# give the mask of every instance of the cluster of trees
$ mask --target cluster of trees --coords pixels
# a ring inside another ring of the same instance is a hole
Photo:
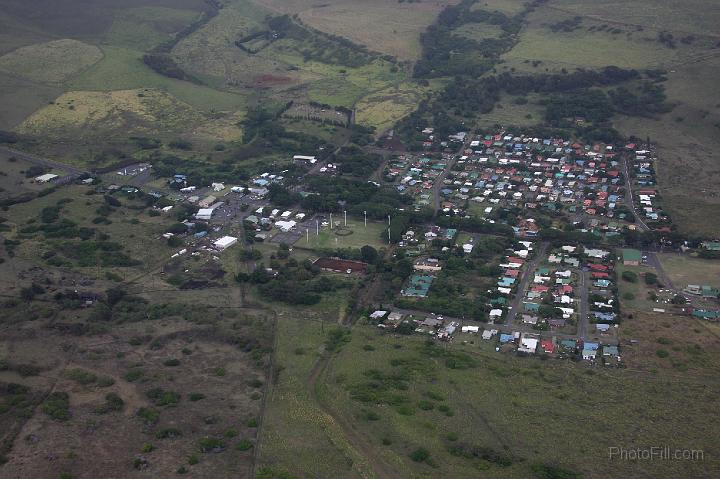
[[[383,160],[382,155],[367,153],[357,146],[351,145],[342,147],[334,156],[333,161],[339,163],[338,170],[341,174],[346,174],[362,178],[368,178],[379,167]]]
[[[315,304],[321,300],[323,293],[350,287],[350,283],[342,279],[324,275],[320,275],[321,270],[308,260],[299,263],[291,257],[284,265],[276,265],[276,275],[271,275],[263,268],[258,266],[252,274],[241,273],[236,276],[237,282],[256,284],[261,295],[270,300],[299,305],[308,305]]]
[[[302,208],[312,213],[335,212],[346,210],[351,213],[361,215],[366,211],[369,218],[383,219],[390,215],[394,215],[397,209],[408,205],[412,200],[392,189],[378,187],[366,181],[348,179],[340,177],[324,177],[314,176],[307,179],[307,190],[317,194],[311,194],[304,197],[301,202]]]
[[[435,22],[421,37],[423,52],[421,59],[415,64],[414,73],[415,78],[428,78],[444,76],[463,75],[479,76],[491,69],[501,54],[510,49],[514,43],[513,36],[520,30],[526,11],[511,17],[497,11],[491,12],[479,9],[472,10],[475,0],[464,0],[458,4],[446,7],[440,14]],[[488,38],[477,40],[455,34],[454,30],[467,23],[485,23],[499,26],[503,33],[497,38]]]

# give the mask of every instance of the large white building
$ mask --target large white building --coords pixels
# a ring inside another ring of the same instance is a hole
[[[214,242],[214,247],[219,250],[222,251],[233,245],[237,243],[238,238],[230,236],[224,236]]]

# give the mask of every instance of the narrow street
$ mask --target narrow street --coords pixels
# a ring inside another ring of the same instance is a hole
[[[589,318],[588,314],[589,304],[589,297],[588,286],[589,278],[588,271],[582,269],[580,270],[579,285],[580,291],[579,300],[577,334],[578,337],[583,340],[587,340],[587,336],[589,327]]]
[[[519,285],[508,311],[505,323],[507,325],[511,325],[516,315],[522,311],[522,303],[526,290],[535,270],[543,260],[549,246],[549,242],[541,242],[535,254],[535,258],[524,266],[525,269],[522,274],[522,278]]]

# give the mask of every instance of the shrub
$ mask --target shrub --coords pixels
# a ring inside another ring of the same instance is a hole
[[[258,426],[258,422],[256,418],[252,418],[247,421],[247,427],[253,428],[257,428]]]
[[[421,410],[430,411],[428,410],[433,410],[435,406],[434,405],[431,401],[423,400],[422,400],[418,402],[418,406]]]
[[[659,349],[656,351],[656,355],[660,358],[666,358],[669,356],[669,352],[667,350],[663,349]]]
[[[141,449],[141,452],[146,453],[152,452],[155,448],[151,443],[145,443]]]
[[[409,457],[414,461],[417,462],[423,462],[430,458],[430,452],[426,449],[421,447],[417,449],[410,453]]]
[[[124,401],[117,393],[112,392],[105,395],[105,403],[97,408],[96,412],[99,414],[103,414],[116,411],[121,411],[124,407]]]
[[[166,428],[156,433],[156,437],[159,439],[173,439],[182,436],[182,432],[175,428]]]
[[[138,380],[143,377],[144,373],[144,371],[140,369],[134,369],[127,372],[124,377],[126,381],[130,382],[134,382]]]
[[[197,401],[204,399],[206,397],[204,394],[200,393],[191,393],[188,398],[189,400],[194,402]]]
[[[143,408],[138,409],[137,416],[142,419],[145,425],[151,426],[157,423],[159,419],[160,411],[150,408]]]
[[[146,392],[146,396],[151,399],[154,404],[158,406],[173,406],[180,402],[180,394],[176,392],[172,391],[166,391],[160,388],[154,388]]]
[[[163,364],[166,366],[171,367],[175,367],[180,365],[180,361],[178,359],[174,358],[166,360],[165,360]]]
[[[204,453],[217,452],[222,452],[225,448],[225,444],[221,439],[215,438],[206,437],[199,441],[199,447],[200,451]]]
[[[256,378],[253,378],[247,382],[248,386],[255,388],[258,388],[262,386],[264,384],[263,383],[260,379]]]
[[[248,439],[243,439],[237,444],[236,449],[240,451],[246,451],[250,449],[254,446],[252,442]]]
[[[638,276],[635,272],[631,271],[623,271],[621,276],[623,280],[633,283],[636,283],[638,280]]]
[[[52,419],[60,421],[65,421],[71,418],[69,407],[69,395],[65,392],[53,392],[48,397],[43,405],[42,410],[52,418]]]
[[[651,272],[647,272],[644,277],[645,283],[648,285],[654,285],[658,283],[658,278],[657,274]]]
[[[199,459],[197,455],[193,454],[188,458],[188,464],[190,465],[194,465],[199,463]]]

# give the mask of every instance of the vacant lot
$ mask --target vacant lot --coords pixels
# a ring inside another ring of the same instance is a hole
[[[689,257],[685,255],[667,253],[657,255],[665,271],[676,288],[685,288],[688,284],[705,285],[720,287],[720,262],[713,260],[706,260]]]
[[[199,476],[215,477],[227,474],[248,477],[252,468],[253,452],[265,379],[263,354],[252,347],[238,346],[238,339],[254,338],[260,349],[263,341],[264,316],[253,311],[229,310],[220,313],[206,310],[201,321],[199,316],[170,314],[159,321],[143,321],[125,325],[113,324],[112,336],[90,320],[78,320],[62,314],[55,321],[43,320],[18,325],[26,334],[17,334],[4,325],[0,342],[0,360],[8,361],[12,370],[0,373],[0,384],[14,383],[30,389],[23,396],[28,403],[20,403],[8,413],[14,421],[6,423],[15,438],[1,474],[11,477],[54,478],[66,474],[76,477],[128,476],[141,469],[155,477],[174,477],[183,470]],[[178,304],[176,310],[192,311]],[[96,332],[85,332],[87,325]]]
[[[329,404],[329,409],[344,418],[373,445],[366,452],[400,468],[407,477],[441,476],[456,477],[477,477],[479,468],[488,477],[533,477],[533,470],[542,465],[558,466],[580,473],[587,478],[614,476],[639,477],[664,477],[670,474],[708,476],[719,467],[716,461],[707,459],[707,452],[716,449],[708,419],[708,405],[699,400],[681,408],[672,406],[679,401],[686,405],[688,392],[709,399],[706,381],[710,380],[714,362],[692,375],[669,377],[628,370],[592,369],[570,362],[507,357],[478,346],[427,344],[420,338],[394,337],[377,332],[376,328],[357,327],[353,330],[352,341],[343,348],[323,379],[320,397]],[[706,450],[705,462],[639,464],[631,461],[608,462],[608,447],[618,444],[649,444],[668,442],[677,442]],[[577,434],[572,431],[589,421],[595,426]],[[621,404],[625,414],[618,414],[617,404]],[[645,426],[637,429],[638,420]]]

